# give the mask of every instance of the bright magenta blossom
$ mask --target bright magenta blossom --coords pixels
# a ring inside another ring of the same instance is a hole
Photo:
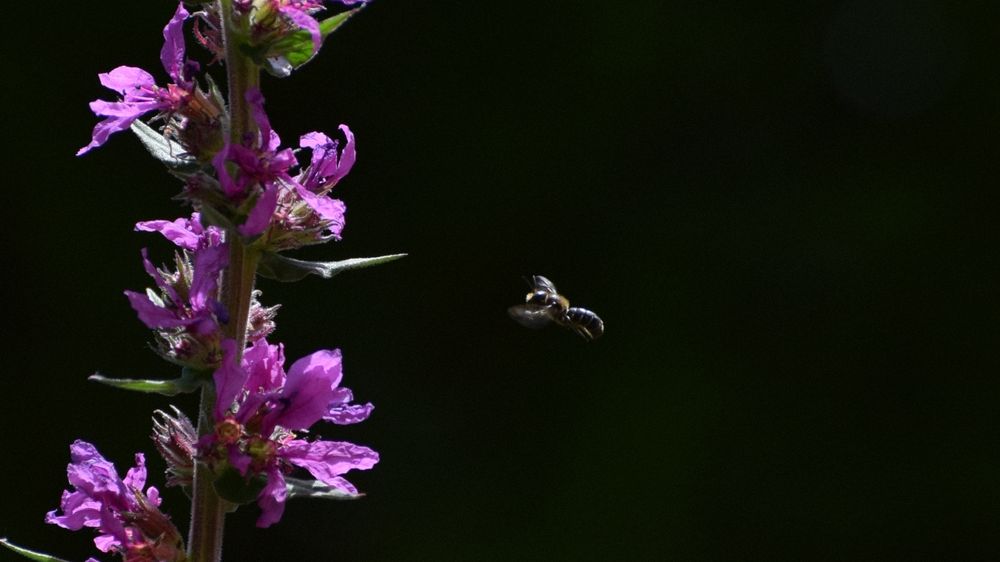
[[[294,177],[290,171],[299,166],[292,149],[280,149],[281,139],[271,126],[263,106],[265,100],[258,89],[250,89],[245,95],[258,128],[258,134],[240,144],[229,144],[212,159],[222,191],[231,200],[238,202],[256,194],[258,198],[239,230],[242,235],[252,237],[266,233],[273,249],[282,249],[339,238],[343,228],[346,208],[342,201],[330,198],[327,194],[350,170],[356,158],[354,135],[346,125],[339,126],[346,139],[343,149],[339,149],[339,142],[317,131],[301,136],[300,147],[312,150],[311,163]]]
[[[144,221],[136,224],[136,230],[160,233],[182,249],[175,254],[175,270],[159,269],[148,259],[146,249],[142,251],[144,267],[155,283],[156,289],[143,292],[125,291],[126,296],[141,321],[155,332],[157,347],[161,354],[175,362],[200,369],[215,369],[220,357],[221,326],[228,322],[228,312],[219,300],[219,278],[229,259],[228,247],[224,242],[224,232],[215,227],[204,227],[197,212],[190,219],[182,218],[172,221],[160,220]],[[253,299],[254,337],[262,337],[273,330],[274,309],[264,309]]]
[[[341,124],[339,128],[347,140],[342,149],[338,150],[339,142],[320,132],[311,132],[300,137],[299,147],[304,148],[309,148],[312,152],[310,165],[297,177],[297,181],[309,191],[317,193],[326,193],[350,171],[356,161],[356,153],[353,134],[347,125]]]
[[[106,118],[94,127],[91,142],[79,150],[77,155],[81,155],[105,143],[111,134],[128,129],[135,120],[150,111],[171,112],[177,111],[186,103],[194,89],[194,84],[190,76],[192,70],[197,68],[196,63],[189,63],[185,58],[185,48],[183,36],[183,24],[189,14],[181,3],[163,31],[165,41],[161,52],[161,63],[173,82],[165,87],[157,86],[152,75],[138,67],[120,66],[107,73],[99,74],[99,79],[102,85],[119,93],[123,98],[115,103],[97,99],[89,105],[95,114]]]
[[[291,149],[279,150],[280,138],[271,128],[266,114],[263,109],[263,97],[258,89],[247,90],[246,98],[252,109],[258,128],[256,139],[246,139],[243,144],[227,144],[216,156],[213,161],[222,191],[230,200],[239,201],[257,193],[258,200],[239,229],[243,236],[255,236],[267,229],[276,207],[282,180],[290,180],[288,170],[297,162]],[[235,176],[230,174],[228,165],[231,161],[237,167]]]
[[[283,348],[260,339],[246,350],[241,366],[234,362],[235,346],[231,340],[223,343],[224,359],[214,375],[217,394],[215,409],[216,431],[202,439],[199,446],[204,458],[217,467],[227,464],[248,478],[262,474],[267,482],[257,499],[262,512],[257,524],[266,527],[278,521],[282,515],[287,494],[285,476],[296,467],[303,468],[324,484],[349,494],[357,494],[357,489],[341,475],[353,469],[369,469],[379,461],[378,453],[366,447],[346,442],[298,439],[295,432],[306,430],[321,419],[341,424],[357,423],[366,419],[373,409],[371,404],[359,405],[349,404],[353,397],[350,390],[339,386],[343,374],[340,350],[321,350],[298,360],[285,373]]]
[[[181,248],[192,251],[221,245],[224,237],[224,231],[214,226],[204,227],[201,222],[200,214],[196,212],[192,214],[190,218],[179,218],[173,221],[159,220],[141,221],[135,225],[135,230],[147,232],[159,232],[166,238]]]
[[[60,504],[61,516],[54,510],[46,514],[46,522],[71,530],[79,530],[85,527],[95,528],[100,534],[93,542],[101,552],[119,552],[129,561],[171,561],[186,559],[180,534],[168,518],[159,511],[160,499],[157,489],[151,486],[144,491],[146,472],[144,456],[140,453],[135,454],[136,466],[128,470],[124,478],[119,477],[114,465],[108,461],[89,443],[77,439],[70,447],[72,463],[67,466],[68,480],[75,490],[63,492]]]
[[[218,275],[228,263],[228,252],[225,245],[201,249],[193,253],[192,262],[184,270],[190,269],[190,277],[183,271],[172,273],[159,270],[149,261],[146,250],[142,251],[144,267],[164,295],[159,297],[150,294],[124,291],[130,302],[142,322],[151,329],[164,329],[184,327],[198,334],[207,334],[218,329],[219,323],[226,321],[224,310],[218,300]]]

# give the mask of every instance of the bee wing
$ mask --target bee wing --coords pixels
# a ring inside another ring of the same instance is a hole
[[[602,320],[593,312],[587,309],[576,307],[570,307],[566,312],[566,318],[570,323],[570,327],[577,333],[586,340],[591,341],[601,336],[604,332],[604,325]]]
[[[530,328],[537,329],[542,327],[551,322],[551,318],[548,308],[536,305],[528,304],[520,304],[508,308],[508,312],[511,318],[523,326]]]
[[[554,293],[558,293],[554,284],[549,280],[545,277],[540,275],[535,275],[532,277],[533,281],[534,289],[539,289],[544,290],[548,292]]]

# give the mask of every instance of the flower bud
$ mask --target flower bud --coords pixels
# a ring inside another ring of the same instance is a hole
[[[197,433],[191,421],[177,407],[172,407],[173,416],[161,410],[155,410],[153,420],[153,432],[151,436],[155,446],[166,463],[166,482],[168,486],[181,486],[187,488],[191,486],[193,480],[194,466],[193,458],[197,439]]]
[[[253,343],[270,335],[276,328],[274,320],[279,309],[280,305],[268,307],[263,306],[258,300],[262,291],[256,290],[252,292],[252,297],[247,328],[247,342],[252,345]]]

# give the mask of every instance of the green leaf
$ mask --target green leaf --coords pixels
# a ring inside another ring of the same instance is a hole
[[[98,373],[91,375],[89,380],[117,388],[144,393],[156,393],[168,396],[174,396],[178,394],[194,392],[200,388],[202,379],[195,371],[184,369],[182,376],[176,379],[166,380],[120,379],[107,378]]]
[[[328,262],[315,262],[299,260],[268,252],[262,256],[258,271],[262,276],[272,279],[285,282],[298,281],[311,274],[326,278],[330,278],[344,271],[374,266],[393,261],[408,255],[404,253],[388,255],[370,258],[358,258]]]
[[[287,77],[295,69],[300,67],[311,60],[317,52],[311,36],[308,31],[299,30],[271,44],[264,61],[266,70],[273,75],[279,77]],[[321,35],[324,40],[363,7],[360,7],[334,15],[319,22]]]
[[[216,226],[228,231],[235,231],[237,227],[232,221],[213,206],[203,203],[196,208],[200,212],[204,226]]]
[[[151,155],[173,171],[183,173],[190,173],[198,170],[198,165],[195,159],[187,155],[183,147],[178,143],[167,138],[140,120],[136,120],[131,124],[131,129]]]
[[[42,553],[29,550],[12,544],[5,538],[0,538],[0,544],[14,552],[28,559],[40,562],[68,562],[66,560]]]
[[[348,20],[352,16],[357,12],[362,9],[363,6],[334,15],[319,22],[321,34],[324,39]]]
[[[286,477],[286,486],[289,498],[302,497],[322,499],[341,500],[354,500],[365,496],[363,494],[353,494],[336,489],[316,480],[306,480],[290,477]]]

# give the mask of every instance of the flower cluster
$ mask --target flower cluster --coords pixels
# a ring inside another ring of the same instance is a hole
[[[370,403],[354,404],[352,391],[342,386],[342,357],[339,349],[315,351],[285,367],[284,346],[269,343],[278,306],[262,306],[255,276],[291,282],[313,273],[328,278],[341,271],[387,262],[403,255],[313,263],[279,255],[286,251],[342,238],[346,206],[330,192],[350,171],[356,161],[355,134],[343,124],[335,137],[313,131],[300,136],[297,149],[284,146],[264,109],[264,96],[256,85],[260,69],[284,77],[314,56],[327,36],[366,0],[336,0],[343,8],[331,17],[316,19],[325,7],[319,0],[233,0],[229,2],[186,2],[199,8],[192,14],[181,1],[164,29],[160,60],[170,81],[160,87],[149,71],[125,65],[99,75],[101,84],[119,94],[114,101],[96,100],[89,107],[101,120],[93,129],[91,141],[77,152],[82,155],[106,143],[112,134],[131,129],[155,158],[184,183],[178,198],[194,208],[179,219],[138,221],[134,230],[160,234],[175,246],[171,265],[156,265],[144,248],[141,261],[153,287],[124,293],[141,322],[153,332],[154,350],[182,370],[175,380],[109,379],[96,374],[92,379],[123,389],[172,395],[200,391],[203,397],[197,429],[179,409],[155,411],[152,441],[167,463],[167,486],[181,486],[193,497],[191,553],[168,517],[161,512],[158,489],[146,487],[145,459],[140,453],[124,478],[90,443],[75,441],[67,474],[73,489],[64,492],[59,509],[48,513],[45,521],[72,530],[96,528],[99,551],[120,555],[128,562],[217,560],[222,536],[199,535],[198,517],[219,521],[233,506],[256,502],[261,511],[256,525],[267,528],[281,519],[287,499],[296,496],[345,499],[362,495],[343,475],[352,470],[372,469],[380,455],[366,446],[311,437],[307,431],[319,421],[341,426],[365,421],[374,409]],[[222,62],[229,73],[228,103],[199,63],[188,58],[183,29],[191,20],[194,37],[212,56],[207,66]],[[233,80],[233,72],[243,72],[245,80]]]
[[[354,134],[342,124],[343,142],[316,131],[301,136],[298,148],[312,152],[308,164],[300,166],[292,149],[284,148],[264,109],[264,98],[258,88],[249,88],[244,96],[257,129],[236,143],[225,142],[211,159],[211,164],[187,175],[183,197],[205,211],[173,220],[139,221],[135,230],[160,233],[177,247],[173,268],[156,268],[143,250],[143,262],[156,287],[143,293],[125,291],[140,320],[154,331],[158,352],[172,362],[202,372],[211,372],[217,398],[214,431],[204,434],[190,451],[222,478],[232,478],[228,471],[235,470],[246,487],[262,482],[257,500],[263,512],[257,524],[267,526],[280,519],[289,487],[285,477],[296,467],[304,468],[323,484],[346,495],[358,495],[357,489],[341,476],[350,469],[370,469],[378,460],[378,454],[368,448],[344,442],[298,439],[296,434],[322,419],[337,424],[357,423],[367,418],[373,407],[352,405],[351,391],[341,387],[341,356],[339,351],[318,351],[296,362],[285,372],[282,345],[270,345],[265,338],[273,331],[276,307],[266,308],[252,299],[244,348],[224,335],[230,313],[219,299],[219,281],[230,260],[227,237],[236,236],[263,252],[275,252],[340,238],[344,223],[345,203],[329,196],[330,191],[350,170],[356,159]],[[257,17],[271,9],[308,30],[308,14],[320,6],[316,3],[280,1],[256,7]],[[183,59],[184,47],[177,37],[187,13],[181,5],[165,30],[164,63]],[[206,213],[223,216],[235,229],[205,223]],[[180,419],[163,414],[160,423],[169,427],[180,426]],[[177,455],[172,455],[173,482],[180,482]],[[135,111],[129,116],[134,121],[141,106],[127,95],[125,100]],[[162,111],[178,112],[185,104],[155,106]],[[165,96],[163,89],[150,91]]]
[[[259,131],[255,138],[246,139],[240,144],[227,144],[213,160],[221,191],[232,205],[239,207],[245,200],[256,199],[239,231],[245,237],[262,237],[258,243],[274,251],[286,250],[339,238],[344,226],[345,206],[342,201],[330,198],[327,193],[350,171],[356,157],[353,134],[346,125],[339,126],[347,139],[342,149],[337,141],[320,132],[310,132],[300,138],[300,148],[312,150],[310,164],[293,176],[291,171],[299,165],[292,150],[280,148],[281,138],[272,128],[263,107],[263,97],[257,89],[250,89],[245,96]],[[197,199],[198,193],[192,193],[190,198]]]

